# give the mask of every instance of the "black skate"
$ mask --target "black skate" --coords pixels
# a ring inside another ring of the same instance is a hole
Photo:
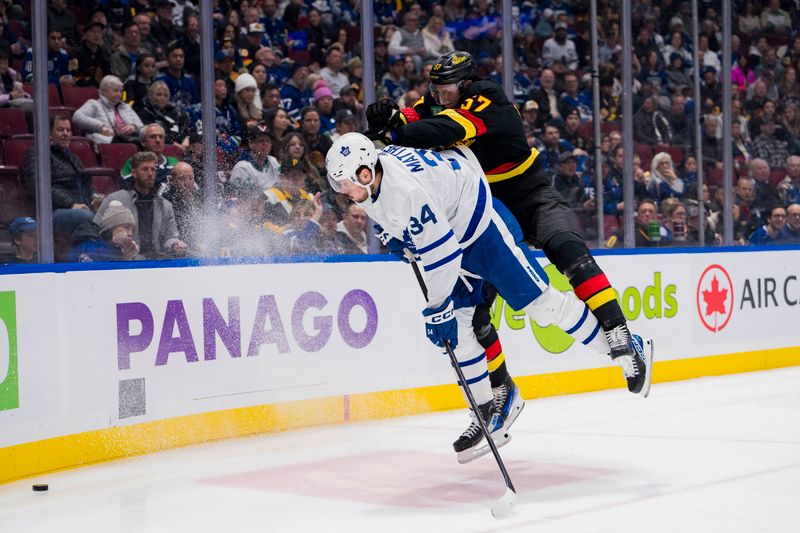
[[[472,421],[462,435],[453,443],[453,447],[457,454],[458,463],[464,464],[472,461],[488,453],[491,449],[489,444],[485,442],[483,432],[480,427],[477,417],[474,412],[470,410]],[[481,414],[493,438],[495,444],[498,448],[504,445],[510,440],[510,436],[503,429],[504,419],[492,400],[491,401],[479,406]]]
[[[630,392],[646,397],[649,395],[652,376],[653,352],[653,341],[650,339],[643,339],[638,335],[632,335],[630,346],[628,353],[616,356],[612,356],[612,360],[621,366]]]
[[[525,406],[525,402],[521,395],[519,389],[509,375],[504,382],[498,387],[492,389],[495,406],[504,419],[503,431],[508,431]]]

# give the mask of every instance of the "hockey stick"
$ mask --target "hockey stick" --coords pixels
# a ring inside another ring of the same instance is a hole
[[[445,348],[467,399],[469,406],[476,415],[485,438],[488,443],[504,479],[506,487],[505,493],[491,508],[492,515],[496,518],[504,518],[510,513],[517,498],[516,491],[493,439],[489,431],[467,382],[452,348],[449,342],[445,341]],[[411,256],[409,260],[423,295],[427,302],[428,296],[427,287],[417,264]]]

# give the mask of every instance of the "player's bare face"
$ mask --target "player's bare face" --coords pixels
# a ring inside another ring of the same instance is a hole
[[[452,84],[442,85],[431,85],[430,88],[431,93],[436,103],[450,109],[457,107],[458,101],[460,94],[459,88],[457,83]]]

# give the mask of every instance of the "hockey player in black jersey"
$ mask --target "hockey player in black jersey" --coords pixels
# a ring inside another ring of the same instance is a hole
[[[521,117],[500,86],[494,82],[477,77],[475,63],[469,53],[456,51],[441,56],[432,68],[430,90],[410,108],[400,109],[390,101],[383,100],[368,106],[369,135],[391,143],[418,148],[445,147],[455,145],[468,145],[475,154],[489,180],[493,195],[506,205],[522,227],[525,239],[542,250],[559,271],[566,275],[579,298],[584,301],[600,323],[611,348],[611,356],[623,369],[629,391],[646,395],[649,390],[643,347],[634,342],[610,282],[595,261],[579,233],[573,212],[541,170],[543,158],[536,149],[528,146]],[[507,410],[517,400],[517,412],[512,414],[512,423],[524,403],[514,398],[519,392],[507,371],[497,334],[489,319],[489,310],[495,294],[487,294],[487,301],[476,310],[474,324],[475,332],[489,359],[490,377],[497,401]],[[648,341],[645,349],[652,349],[652,342]]]

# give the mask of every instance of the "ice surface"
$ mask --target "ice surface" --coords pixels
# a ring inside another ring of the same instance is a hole
[[[0,486],[0,532],[315,532],[319,531],[478,532],[490,531],[583,532],[799,532],[800,520],[800,367],[655,385],[648,400],[619,390],[530,401],[512,429],[514,439],[500,451],[519,494],[513,513],[503,521],[492,518],[490,508],[506,489],[491,455],[467,465],[459,465],[449,445],[469,422],[463,411],[334,426],[218,442],[40,476]],[[50,483],[48,493],[32,493],[32,483]]]

